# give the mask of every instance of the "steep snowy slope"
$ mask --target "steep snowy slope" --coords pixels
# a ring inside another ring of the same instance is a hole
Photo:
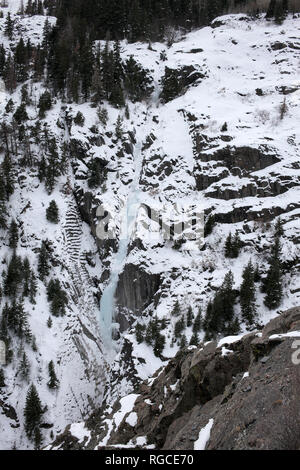
[[[33,270],[37,275],[37,262],[41,241],[48,239],[51,243],[52,266],[48,279],[58,279],[67,293],[68,303],[65,316],[57,318],[53,316],[51,329],[46,325],[50,314],[50,304],[47,300],[46,287],[42,281],[37,280],[37,296],[34,305],[25,297],[24,309],[27,314],[32,337],[30,342],[14,338],[11,344],[12,358],[4,368],[5,386],[0,391],[0,412],[1,449],[9,449],[14,446],[18,449],[24,449],[33,445],[25,436],[23,415],[26,395],[30,384],[34,383],[37,388],[43,407],[47,407],[42,420],[44,424],[43,440],[47,441],[51,434],[63,429],[67,423],[89,416],[92,410],[101,404],[105,378],[105,364],[103,360],[102,343],[97,321],[98,305],[93,277],[100,268],[95,242],[86,224],[81,220],[75,200],[71,190],[72,180],[71,168],[68,168],[65,176],[61,177],[51,195],[47,194],[36,173],[18,166],[17,162],[21,155],[21,149],[19,155],[14,155],[15,165],[14,170],[15,190],[7,205],[8,223],[13,219],[17,222],[19,233],[17,255],[23,258],[27,257]],[[31,40],[40,42],[46,18],[41,16],[26,18],[15,17],[18,27],[13,42],[9,42],[6,37],[0,34],[0,43],[4,43],[5,47],[13,47],[20,35]],[[61,143],[68,139],[67,133],[57,127],[55,123],[61,112],[61,103],[58,103],[48,121],[49,129]],[[6,230],[1,230],[1,247],[2,275],[6,274],[7,266],[12,256],[12,251],[8,246],[8,234]],[[20,88],[14,94],[3,93],[0,105],[1,122],[8,122],[9,116],[5,111],[5,106],[10,98],[17,106],[20,101]],[[54,224],[46,220],[46,209],[54,198],[59,208],[59,224]],[[54,390],[48,388],[48,364],[52,359],[59,382],[59,388]],[[22,360],[25,352],[30,368],[27,378],[22,377]],[[34,84],[31,90],[32,103],[40,97],[41,89],[40,84]],[[30,149],[33,160],[40,157],[41,150],[38,145],[32,145]],[[27,110],[33,124],[37,119],[36,108],[30,105]],[[87,265],[86,252],[91,252],[94,259],[94,267]],[[3,296],[1,303],[2,310],[8,298]],[[3,31],[4,19],[0,19],[0,27]],[[54,23],[56,18],[49,18],[50,22]],[[3,162],[4,153],[0,153]]]

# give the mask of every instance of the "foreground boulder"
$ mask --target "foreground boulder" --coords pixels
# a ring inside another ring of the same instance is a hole
[[[69,426],[64,433],[56,439],[49,449],[83,449],[142,448],[186,450],[205,448],[209,450],[218,449],[300,449],[300,414],[299,407],[300,385],[300,365],[297,365],[297,348],[300,342],[300,306],[284,312],[267,324],[261,332],[254,332],[241,336],[225,338],[218,342],[211,342],[181,351],[151,379],[143,383],[137,392],[121,399],[107,412],[104,407],[87,422]],[[210,430],[209,439],[201,443],[201,431],[209,425]]]

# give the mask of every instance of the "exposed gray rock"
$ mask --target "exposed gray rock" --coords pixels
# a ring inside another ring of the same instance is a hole
[[[276,341],[270,338],[271,334],[290,331],[300,326],[300,308],[294,308],[285,312],[266,325],[260,337],[254,332],[243,337],[234,343],[224,346],[232,352],[223,355],[216,342],[211,342],[198,348],[181,351],[170,361],[166,367],[156,373],[151,386],[147,381],[140,386],[133,410],[138,416],[136,426],[130,426],[126,420],[128,412],[118,427],[114,426],[110,433],[106,448],[135,441],[138,436],[146,436],[149,444],[154,444],[156,448],[171,450],[192,450],[202,428],[213,418],[213,424],[207,449],[269,449],[300,449],[300,416],[299,409],[300,375],[299,366],[294,366],[291,359],[293,338],[286,337]],[[107,420],[111,420],[120,407],[118,401],[109,416],[102,411],[87,423],[92,435],[89,444],[82,443],[80,448],[91,449],[100,444],[108,431]],[[62,449],[70,448],[72,437],[67,429],[63,436],[58,437],[53,445],[60,445]],[[77,442],[73,448],[79,448]]]
[[[133,312],[138,313],[147,307],[152,301],[160,286],[160,274],[155,274],[146,272],[139,266],[131,264],[126,264],[124,269],[119,278],[117,290],[117,297],[116,302],[118,306],[128,309]]]

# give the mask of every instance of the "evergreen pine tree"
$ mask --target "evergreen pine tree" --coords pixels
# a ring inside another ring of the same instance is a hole
[[[228,126],[226,121],[222,126],[221,128],[221,132],[227,132],[228,130]]]
[[[109,101],[111,105],[117,108],[121,108],[122,107],[125,105],[125,101],[123,92],[122,88],[120,84],[114,84],[112,87],[111,94],[110,92],[110,97]],[[123,136],[119,137],[120,138]]]
[[[102,82],[104,97],[108,100],[109,100],[112,87],[114,83],[113,76],[113,54],[110,50],[109,46],[109,42],[107,41],[101,54],[101,74]]]
[[[27,121],[29,118],[26,109],[26,105],[23,103],[22,102],[16,110],[13,116],[18,125],[19,125],[25,121]]]
[[[24,410],[25,424],[25,430],[28,437],[32,437],[36,428],[39,427],[41,416],[43,412],[41,403],[36,387],[32,384],[30,387],[26,396],[26,402]]]
[[[23,262],[23,297],[28,297],[30,294],[30,279],[31,273],[30,264],[28,258],[26,257]]]
[[[241,247],[241,241],[238,232],[236,231],[233,241],[232,246],[232,258],[238,258],[240,249]]]
[[[9,53],[5,64],[5,68],[3,72],[3,77],[7,90],[11,93],[15,90],[17,86],[16,67],[14,60],[11,54],[12,53]]]
[[[176,300],[174,307],[172,311],[172,316],[175,316],[176,317],[180,315],[181,311],[180,307],[179,302],[180,301]]]
[[[276,237],[274,244],[272,248],[271,256],[269,261],[270,265],[266,278],[263,283],[264,291],[266,294],[264,301],[264,304],[271,310],[279,307],[283,295],[282,288],[282,275],[280,255],[281,251],[281,246],[279,237]]]
[[[4,294],[11,297],[16,297],[17,292],[21,287],[23,276],[23,266],[22,259],[16,255],[15,250],[8,265],[8,266],[6,275],[4,279]]]
[[[284,9],[283,1],[281,0],[277,0],[274,11],[274,16],[275,22],[276,24],[281,25],[283,22],[286,16],[286,13]]]
[[[20,373],[23,380],[28,380],[29,375],[30,371],[30,365],[27,356],[25,352],[23,352],[22,359],[20,363]]]
[[[58,387],[59,382],[56,375],[53,361],[51,360],[48,365],[49,379],[49,380],[47,384],[49,388],[53,389]]]
[[[276,0],[270,0],[270,1],[266,14],[266,18],[269,19],[273,18],[274,16],[276,4]]]
[[[235,317],[226,325],[226,329],[224,331],[225,335],[231,336],[232,335],[236,335],[240,333],[240,323],[237,317]]]
[[[59,212],[58,207],[55,200],[52,200],[46,210],[46,216],[47,220],[53,223],[57,224],[59,220]]]
[[[32,336],[31,346],[33,351],[36,352],[38,351],[38,346],[37,348],[36,340],[35,336]]]
[[[156,331],[154,341],[154,345],[153,349],[155,356],[160,357],[164,349],[166,340],[164,335],[162,335],[157,329]]]
[[[21,301],[16,304],[14,313],[15,317],[15,332],[18,336],[20,338],[25,338],[28,343],[31,340],[32,336],[28,321],[28,315],[26,311],[25,313],[23,302]]]
[[[37,303],[35,301],[37,290],[37,282],[35,274],[32,272],[31,272],[29,288],[29,299],[32,304],[33,304]]]
[[[123,120],[120,115],[119,115],[117,119],[115,129],[115,133],[117,140],[122,140],[124,132],[123,127]]]
[[[42,119],[45,117],[46,113],[46,111],[50,110],[52,105],[52,100],[51,95],[49,91],[44,91],[46,92],[42,93],[39,99],[38,107],[39,111],[39,118]]]
[[[192,308],[193,307],[189,306],[187,314],[187,327],[191,327],[192,326],[194,317]]]
[[[192,347],[192,345],[194,346],[198,346],[199,344],[199,338],[197,333],[195,332],[194,332],[190,340],[190,343],[189,343]]]
[[[98,116],[101,123],[104,127],[106,127],[108,120],[108,113],[106,109],[102,107],[99,107],[97,113]]]
[[[134,58],[135,57],[131,56],[125,63],[124,69],[125,73],[125,88],[128,94],[129,99],[133,102],[141,101],[145,99],[149,98],[153,90],[152,82],[153,80],[150,75],[149,70],[144,69]]]
[[[254,269],[251,260],[250,260],[247,266],[244,268],[242,276],[243,280],[240,291],[240,300],[242,316],[248,325],[252,327],[257,314],[255,302],[256,298],[255,292],[254,273]]]
[[[53,321],[52,323],[52,319],[49,315],[47,322],[47,325],[49,329],[52,327]]]
[[[194,322],[193,327],[193,332],[197,332],[197,333],[201,331],[202,325],[202,312],[200,307],[199,310]]]
[[[23,82],[28,79],[28,52],[23,39],[22,36],[15,49],[15,52],[14,57],[16,77],[18,82]],[[26,90],[26,86],[25,86],[23,87],[22,88],[22,102],[24,106],[27,104],[28,96],[28,92],[27,95],[25,91],[25,93],[27,100],[24,100],[24,91]]]
[[[89,188],[90,188],[94,189],[100,187],[103,182],[103,174],[104,172],[103,167],[101,161],[97,158],[93,158],[91,162],[89,163],[88,168],[89,166],[88,180],[87,180]]]
[[[47,164],[44,156],[43,155],[41,159],[38,163],[38,177],[40,182],[41,182],[46,178],[47,170]]]
[[[183,316],[175,323],[174,334],[175,338],[178,339],[179,339],[181,334],[184,329],[185,325],[184,318]]]
[[[282,0],[282,6],[285,18],[288,14],[289,10],[289,0]]]
[[[139,345],[140,344],[144,341],[144,334],[145,328],[143,324],[137,323],[136,326],[135,331],[136,339]]]
[[[226,240],[225,245],[225,257],[227,258],[231,258],[232,252],[232,236],[231,232],[230,232]]]
[[[231,321],[233,317],[234,309],[235,295],[233,289],[233,285],[234,281],[233,274],[230,270],[225,276],[224,281],[222,285],[219,293],[222,300],[223,315],[223,319],[226,321],[230,322]]]
[[[185,335],[183,335],[181,336],[180,345],[180,349],[185,349],[187,345],[187,341]]]
[[[39,427],[35,427],[34,432],[34,444],[35,450],[39,450],[43,441],[41,432]]]
[[[3,369],[1,367],[0,369],[0,388],[2,388],[6,386],[5,382],[5,378]]]
[[[239,252],[241,245],[241,241],[237,231],[234,237],[232,237],[231,231],[226,239],[225,246],[225,257],[230,258],[237,258],[239,254]]]
[[[284,232],[282,219],[280,218],[278,218],[275,224],[275,239],[276,237],[278,238],[283,236]]]
[[[12,195],[14,191],[14,184],[13,169],[10,155],[6,152],[2,165],[3,175],[4,177],[6,194],[7,200],[9,199],[10,195]]]
[[[147,326],[145,338],[145,341],[148,346],[150,346],[152,343],[153,336],[152,331],[152,321],[150,321]]]
[[[258,264],[257,263],[254,273],[254,282],[256,283],[260,281],[261,280],[261,276],[260,271]]]
[[[9,99],[5,108],[6,113],[9,113],[13,111],[14,109],[14,103],[12,99]]]
[[[225,276],[223,283],[215,295],[213,301],[208,303],[205,320],[203,325],[205,333],[205,339],[208,340],[215,338],[217,334],[221,333],[226,334],[232,329],[232,325],[234,321],[234,313],[235,293],[233,289],[233,283],[234,281],[232,272],[230,270]]]
[[[10,12],[8,12],[7,15],[4,27],[4,32],[5,36],[6,36],[11,40],[13,39],[14,27],[14,21],[12,20]]]
[[[7,215],[6,202],[7,199],[6,194],[5,181],[3,173],[0,170],[0,228],[4,228],[3,229],[7,227],[6,222]]]
[[[213,301],[209,301],[207,305],[206,312],[206,314],[204,322],[205,340],[208,341],[212,339],[215,335],[219,328],[219,319],[215,311],[214,307],[214,303]]]
[[[103,86],[102,83],[100,69],[96,68],[93,74],[92,79],[92,83],[91,88],[92,96],[91,98],[94,105],[100,104],[104,96]]]
[[[46,168],[45,183],[46,188],[49,194],[51,194],[55,186],[56,181],[62,172],[61,163],[59,157],[56,141],[54,137],[49,143],[49,149],[48,164]]]
[[[10,225],[9,230],[9,247],[15,250],[17,248],[19,237],[18,232],[18,228],[17,224],[14,219],[13,219]]]
[[[46,19],[44,23],[43,31],[43,35],[42,46],[43,50],[48,50],[49,46],[49,40],[51,32],[51,26],[48,17],[46,17]]]
[[[65,314],[65,307],[68,302],[67,301],[67,296],[64,290],[61,289],[58,293],[53,299],[50,308],[51,314],[57,317],[66,315]]]
[[[40,279],[43,280],[47,277],[50,271],[49,254],[47,244],[45,240],[43,240],[41,246],[40,251],[38,257],[38,271]]]
[[[83,115],[79,110],[74,118],[74,123],[77,125],[82,127],[84,125],[85,119]]]

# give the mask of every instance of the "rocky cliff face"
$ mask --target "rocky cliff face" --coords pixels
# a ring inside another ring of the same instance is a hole
[[[143,44],[124,45],[123,58],[133,55],[151,71],[156,86],[150,105],[130,106],[130,122],[125,122],[123,140],[115,140],[111,124],[102,133],[100,140],[86,142],[86,127],[76,133],[75,153],[79,155],[80,164],[75,167],[75,194],[82,217],[90,226],[94,235],[99,221],[96,216],[97,206],[102,205],[112,214],[116,227],[116,238],[109,240],[96,240],[101,260],[101,271],[99,275],[99,298],[110,281],[111,268],[119,243],[121,209],[126,202],[135,173],[135,148],[138,133],[142,146],[142,167],[139,182],[142,203],[156,215],[160,213],[162,207],[180,204],[187,206],[197,205],[204,214],[213,216],[215,224],[212,234],[207,235],[202,250],[185,239],[185,234],[179,239],[165,239],[161,232],[153,238],[149,229],[156,231],[159,224],[149,218],[149,210],[141,210],[137,217],[135,238],[130,244],[117,287],[115,321],[119,324],[118,351],[124,350],[123,334],[130,345],[134,381],[126,378],[127,354],[120,356],[112,366],[113,376],[117,367],[124,394],[130,390],[150,372],[148,366],[139,362],[142,357],[148,363],[158,363],[150,346],[137,344],[135,334],[136,322],[140,322],[145,330],[154,317],[166,323],[164,356],[170,358],[178,352],[179,344],[174,339],[176,319],[170,315],[177,300],[184,316],[190,304],[195,315],[200,307],[204,315],[208,302],[220,285],[226,272],[231,269],[234,275],[234,289],[239,292],[243,267],[251,258],[263,278],[266,274],[270,251],[274,238],[274,226],[280,215],[284,229],[282,244],[282,265],[284,272],[284,295],[281,308],[285,309],[299,304],[298,274],[299,270],[299,139],[295,126],[299,113],[299,90],[295,73],[299,51],[293,47],[272,47],[282,36],[295,37],[297,28],[293,19],[286,20],[289,32],[283,33],[262,19],[252,22],[244,16],[231,15],[207,28],[190,34],[167,50],[164,62],[159,59],[165,45],[156,44],[151,51]],[[102,162],[105,179],[98,188],[90,189],[86,183],[89,162],[95,152]],[[162,79],[167,72],[180,76],[181,89],[166,100],[161,100]],[[242,246],[239,259],[224,259],[224,244],[227,236],[237,230]],[[266,310],[259,286],[257,286],[258,322],[265,323],[276,313]],[[188,327],[184,331],[188,343],[192,336],[192,329]],[[235,305],[235,311],[242,323],[239,305]],[[183,79],[185,72],[191,73],[192,80]]]
[[[211,342],[181,351],[168,364],[140,386],[136,393],[117,401],[110,412],[99,411],[86,422],[77,425],[81,430],[81,437],[76,436],[74,425],[68,427],[63,435],[59,436],[51,446],[52,449],[148,448],[184,450],[196,449],[200,432],[208,423],[212,423],[209,440],[206,445],[207,450],[220,449],[228,450],[239,449],[300,449],[300,419],[298,401],[300,386],[300,366],[294,363],[297,359],[296,343],[299,351],[300,325],[300,308],[294,308],[284,312],[266,325],[260,333],[256,331],[242,336],[224,338],[218,342]]]

